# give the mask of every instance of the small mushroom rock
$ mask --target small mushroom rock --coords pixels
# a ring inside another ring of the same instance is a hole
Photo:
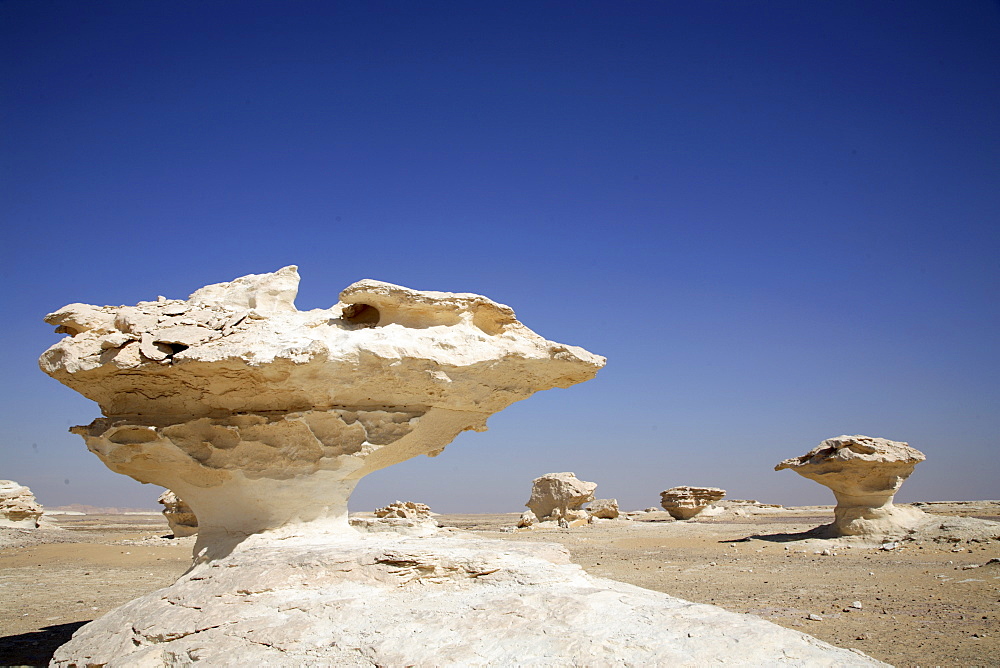
[[[673,517],[678,520],[689,520],[713,504],[721,500],[726,494],[725,490],[719,488],[709,487],[679,486],[661,492],[661,506]]]
[[[591,516],[600,519],[615,519],[619,517],[620,513],[617,499],[597,499],[591,503],[587,509]]]
[[[580,480],[571,472],[546,474],[534,480],[529,501],[525,504],[540,522],[564,520],[568,523],[578,520],[587,520],[588,514],[583,505],[593,501],[597,484]]]
[[[805,455],[780,462],[774,470],[790,469],[831,489],[837,500],[834,523],[825,527],[823,532],[831,537],[844,536],[892,536],[923,523],[928,516],[917,508],[893,506],[893,497],[917,464],[925,460],[924,454],[905,443],[860,435],[843,435],[825,440]]]
[[[196,534],[198,530],[198,524],[197,517],[188,505],[171,491],[167,490],[158,498],[158,502],[164,506],[162,511],[175,538],[190,536]]]
[[[29,488],[14,481],[8,480],[0,480],[0,527],[33,529],[39,527],[39,521],[44,511],[42,506],[38,504]]]

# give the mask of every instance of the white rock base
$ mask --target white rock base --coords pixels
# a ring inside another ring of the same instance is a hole
[[[575,666],[648,665],[691,666],[718,663],[767,665],[836,666],[884,665],[856,651],[842,649],[763,620],[586,574],[560,546],[445,536],[414,537],[387,533],[316,535],[277,540],[264,534],[247,539],[225,558],[195,567],[172,585],[131,602],[83,627],[55,653],[52,666],[182,666],[191,664],[292,666],[517,665]]]

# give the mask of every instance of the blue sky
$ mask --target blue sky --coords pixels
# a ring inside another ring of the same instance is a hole
[[[436,459],[419,458],[365,478],[351,502],[357,511],[405,498],[445,512],[519,512],[537,475],[568,469],[631,509],[658,504],[660,490],[682,484],[721,486],[730,496],[787,504],[832,502],[830,491],[773,465],[835,435],[858,433],[907,441],[929,456],[899,493],[898,500],[1000,498],[998,351],[1000,259],[1000,8],[995,2],[517,2],[7,2],[0,3],[0,207],[4,279],[0,475],[31,486],[43,504],[152,506],[159,491],[108,471],[67,428],[99,417],[98,407],[38,371],[36,357],[57,339],[41,317],[67,303],[129,304],[163,295],[183,298],[202,285],[297,264],[302,275],[299,309],[329,307],[343,287],[366,276],[421,289],[482,293],[514,308],[522,322],[544,336],[607,356],[607,368],[585,385],[541,393],[490,418],[488,433],[462,435]]]

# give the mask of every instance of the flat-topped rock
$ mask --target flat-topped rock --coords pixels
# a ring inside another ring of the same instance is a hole
[[[824,529],[828,536],[852,536],[891,537],[916,528],[927,521],[927,515],[916,508],[894,506],[892,498],[917,464],[925,460],[924,454],[905,443],[860,435],[850,436],[844,435],[826,440],[804,455],[780,462],[774,470],[790,469],[803,476],[830,488],[836,496],[835,521]]]
[[[680,520],[687,520],[692,518],[722,499],[726,493],[723,489],[711,487],[679,486],[661,492],[661,506],[674,518]]]
[[[11,480],[0,480],[0,527],[31,529],[37,528],[44,511],[28,487]]]

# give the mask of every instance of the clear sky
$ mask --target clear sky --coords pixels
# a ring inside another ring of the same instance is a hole
[[[299,264],[299,309],[330,307],[347,284],[368,277],[426,290],[476,292],[512,306],[524,324],[551,339],[607,356],[608,367],[586,385],[540,393],[489,419],[490,432],[463,434],[437,458],[419,458],[365,478],[350,505],[360,511],[398,499],[426,502],[441,512],[514,512],[523,509],[533,477],[572,470],[629,509],[658,505],[660,490],[682,484],[722,486],[731,496],[785,504],[831,503],[829,490],[773,465],[835,435],[858,433],[906,441],[927,454],[897,500],[1000,498],[1000,336],[1000,6],[995,2],[777,2],[338,2],[9,0],[0,4],[0,207],[4,279],[0,475],[30,486],[43,504],[154,506],[159,490],[109,472],[67,428],[99,417],[98,407],[37,370],[37,357],[59,338],[41,318],[67,303],[130,304],[162,295],[181,299],[202,285]]]

